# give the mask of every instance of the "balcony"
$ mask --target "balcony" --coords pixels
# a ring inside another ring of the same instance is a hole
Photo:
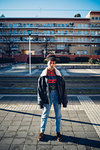
[[[74,23],[72,24],[68,23],[70,24],[49,24],[51,25],[43,24],[35,24],[37,25],[31,24],[24,24],[18,23],[20,24],[11,24],[7,25],[9,24],[4,24],[0,25],[0,28],[15,29],[70,29],[68,28],[77,29],[100,29],[100,24],[96,25],[91,25],[93,24],[90,25],[88,24],[84,25],[86,24],[82,24],[79,26],[75,25]]]
[[[71,40],[73,39],[63,40],[59,40],[55,39],[57,40],[48,40],[48,43],[84,43],[95,44],[95,43],[99,44],[100,42],[100,40],[73,40],[75,39]],[[14,40],[10,42],[19,43],[29,43],[29,40],[25,39],[27,40]],[[31,43],[46,43],[46,41],[41,39],[42,40],[31,40]],[[9,40],[7,41],[8,40],[4,40],[0,39],[0,43],[9,43]]]
[[[83,33],[79,34],[74,32],[72,33],[56,33],[58,32],[51,34],[52,33],[48,33],[34,32],[36,33],[31,33],[31,36],[98,36],[96,37],[100,36],[99,32],[98,34],[90,34],[92,33],[82,34]],[[0,33],[0,36],[23,36],[21,35],[25,36],[29,36],[29,34],[27,33]]]

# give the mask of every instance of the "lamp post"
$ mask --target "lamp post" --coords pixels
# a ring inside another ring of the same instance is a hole
[[[29,32],[29,73],[31,76],[31,34]]]
[[[44,57],[45,59],[46,51],[46,46],[44,49]],[[46,43],[46,38],[44,36],[44,40]]]
[[[47,55],[47,50],[48,42],[47,38],[44,37],[45,46],[44,51],[44,57],[48,56]]]

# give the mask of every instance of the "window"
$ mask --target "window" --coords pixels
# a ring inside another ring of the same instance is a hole
[[[75,54],[80,55],[80,50],[77,50],[77,53]]]
[[[13,27],[16,27],[16,24],[13,24]]]
[[[84,50],[84,54],[87,55],[87,50]]]
[[[94,17],[92,17],[92,20],[94,20]]]
[[[44,27],[46,27],[46,24],[44,24]]]
[[[27,27],[29,27],[29,24],[27,24]]]
[[[65,24],[65,28],[66,27],[69,25]]]
[[[51,34],[54,34],[54,31],[51,31]]]
[[[61,24],[61,27],[64,27],[64,24]]]
[[[30,24],[30,27],[33,27],[33,24]]]
[[[24,29],[23,34],[26,34],[26,31]]]
[[[65,38],[61,37],[61,41],[64,41],[64,39]]]
[[[26,24],[23,24],[23,27],[26,27]]]
[[[82,35],[84,35],[84,31],[82,31]]]
[[[65,34],[67,34],[67,31],[65,31]]]
[[[15,30],[13,30],[13,34],[15,34]]]
[[[86,26],[84,25],[86,24],[81,24],[82,27]]]
[[[88,27],[88,24],[85,24],[85,27]]]
[[[81,27],[81,24],[78,24],[78,27]]]
[[[93,36],[95,33],[95,31],[90,32],[92,33]]]
[[[71,34],[74,32],[71,30],[68,32]]]
[[[48,32],[44,31],[44,35],[45,34]]]
[[[95,20],[98,20],[98,17],[95,17]]]
[[[48,27],[50,27],[50,24],[47,24]]]
[[[57,37],[57,41],[60,41],[62,39],[58,38]]]
[[[58,31],[58,35],[59,34],[62,32]]]
[[[54,41],[54,38],[50,38],[50,41]]]
[[[60,27],[60,24],[57,24],[57,27]]]
[[[78,37],[78,41],[81,41],[80,37],[79,39]]]
[[[57,44],[57,49],[64,49],[65,48],[65,44],[59,44],[58,46]]]
[[[86,36],[88,33],[88,31],[85,31]]]
[[[61,34],[64,34],[64,31],[61,31]]]
[[[13,27],[13,25],[11,24],[9,24],[9,27]]]
[[[78,31],[79,36],[81,33],[81,31]]]
[[[50,34],[50,31],[47,31],[48,34]]]
[[[54,27],[53,23],[52,25],[51,23],[51,27]]]

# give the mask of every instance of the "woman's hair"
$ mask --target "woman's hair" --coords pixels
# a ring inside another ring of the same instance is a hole
[[[49,60],[53,61],[56,61],[56,55],[52,54],[48,54],[46,58],[48,62]]]

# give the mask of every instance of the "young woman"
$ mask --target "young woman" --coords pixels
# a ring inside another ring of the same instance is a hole
[[[39,104],[41,109],[42,109],[41,121],[40,132],[38,136],[38,141],[43,140],[45,130],[47,122],[47,119],[49,116],[50,109],[52,104],[54,105],[55,116],[56,120],[56,127],[57,141],[61,141],[61,136],[60,132],[61,124],[61,116],[62,118],[61,111],[61,104],[63,104],[63,107],[67,107],[68,100],[67,97],[65,87],[65,82],[58,69],[55,68],[56,60],[56,56],[51,54],[50,53],[47,57],[47,66],[43,71],[40,76],[38,80],[37,95],[38,93],[38,104]]]

